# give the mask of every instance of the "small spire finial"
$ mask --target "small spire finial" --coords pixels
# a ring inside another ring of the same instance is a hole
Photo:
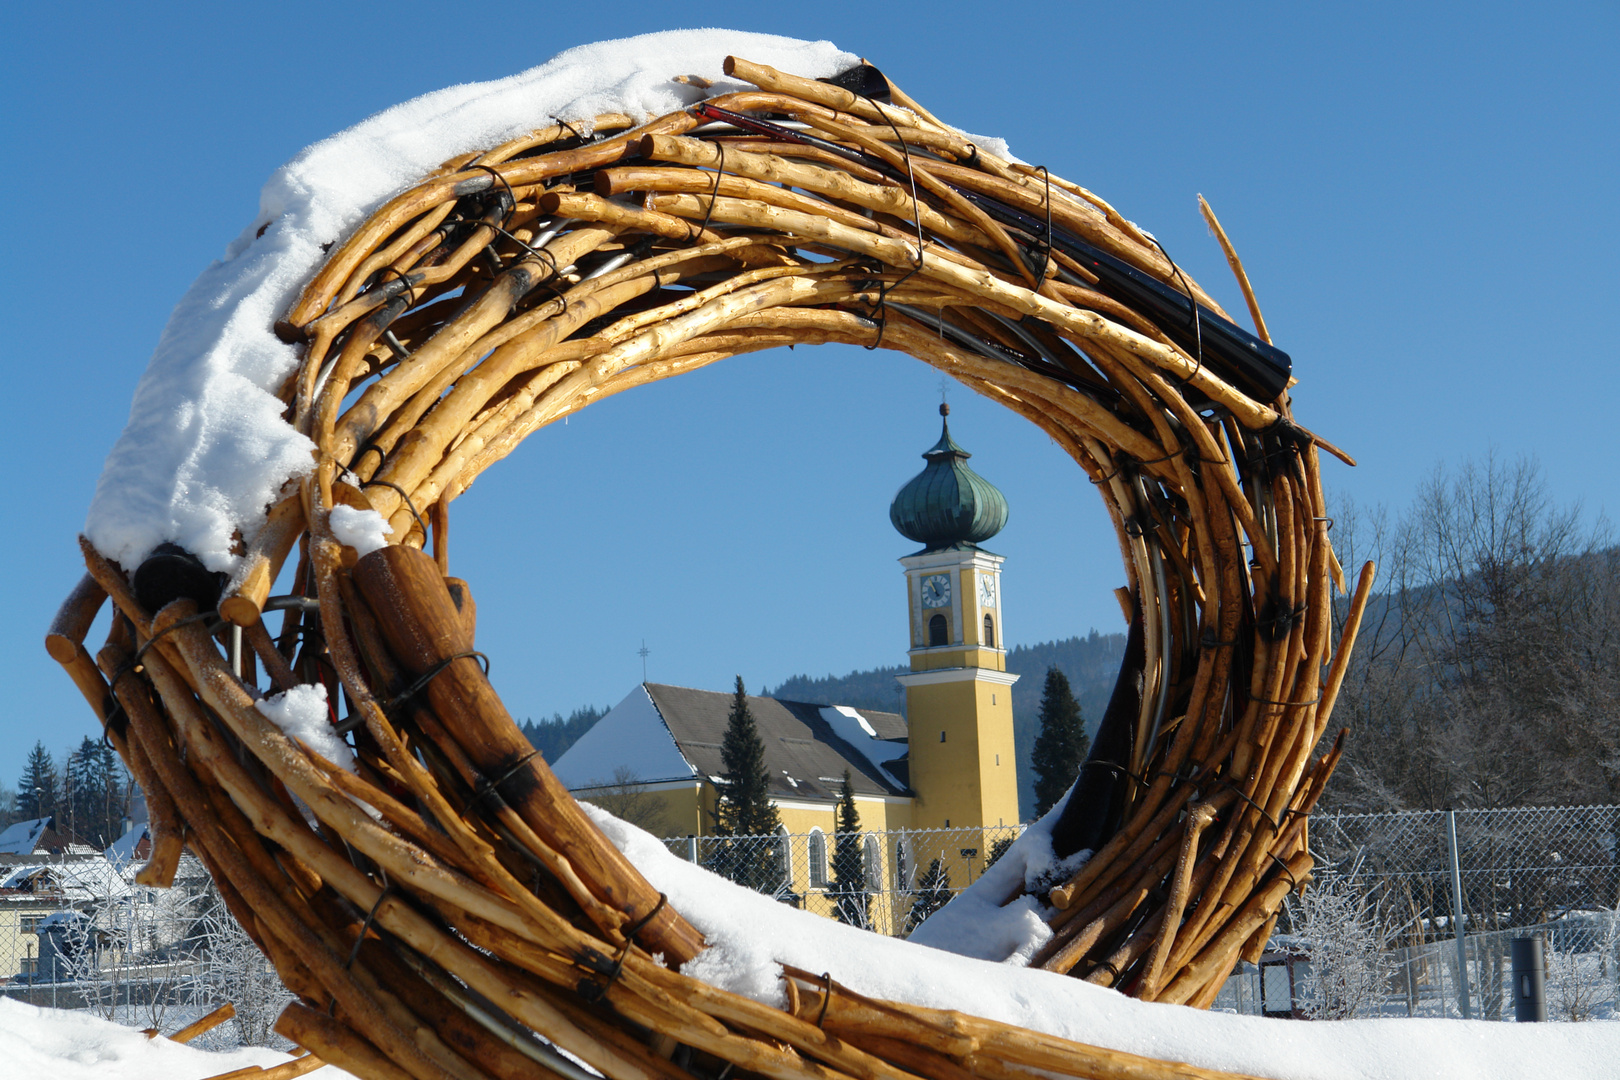
[[[939,407],[939,412],[942,417],[948,417],[950,410],[948,403],[942,402]]]

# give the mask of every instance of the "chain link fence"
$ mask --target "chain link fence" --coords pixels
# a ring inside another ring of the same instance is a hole
[[[834,834],[815,830],[802,834],[779,833],[767,836],[665,838],[664,843],[674,854],[787,904],[886,935],[903,936],[980,876],[1022,831],[1022,826],[985,827]]]
[[[32,856],[0,867],[0,995],[38,1006],[89,1011],[113,1022],[170,1032],[228,1001],[236,1006],[237,1017],[196,1040],[196,1045],[217,1049],[241,1044],[291,1046],[268,1029],[291,996],[263,955],[229,913],[200,861],[189,855],[182,857],[173,887],[163,890],[133,884],[131,867],[118,867],[100,855]]]
[[[1541,936],[1546,946],[1548,1007],[1551,1019],[1578,1020],[1620,1017],[1620,856],[1620,805],[1312,815],[1309,846],[1317,860],[1314,889],[1356,892],[1369,916],[1365,925],[1338,929],[1378,972],[1377,990],[1360,1003],[1353,1014],[1512,1019],[1511,942],[1516,937]],[[1312,896],[1290,901],[1272,943],[1270,963],[1288,963],[1296,1000],[1324,977],[1314,952],[1346,953],[1345,940],[1328,943],[1296,934]],[[1241,965],[1214,1007],[1247,1013],[1278,1012],[1287,1004],[1264,1000],[1264,973],[1254,965]],[[1336,933],[1318,926],[1317,937]]]

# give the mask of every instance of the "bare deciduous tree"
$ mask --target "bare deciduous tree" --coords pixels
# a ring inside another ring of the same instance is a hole
[[[1371,558],[1379,563],[1379,590],[1368,607],[1353,663],[1335,714],[1356,732],[1327,803],[1338,808],[1371,810],[1614,801],[1620,798],[1620,561],[1606,521],[1585,524],[1580,506],[1554,506],[1538,463],[1529,458],[1507,463],[1490,456],[1449,473],[1437,469],[1400,519],[1346,502],[1337,509],[1335,540],[1347,567]]]

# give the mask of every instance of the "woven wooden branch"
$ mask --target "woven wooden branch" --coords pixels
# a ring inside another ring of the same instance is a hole
[[[1284,895],[1309,877],[1305,822],[1340,753],[1317,756],[1372,577],[1364,567],[1337,652],[1330,641],[1331,586],[1345,584],[1327,537],[1316,438],[1293,422],[1285,389],[1260,400],[1172,325],[1109,292],[1092,270],[1028,223],[1049,223],[1226,317],[1143,233],[1085,188],[982,152],[895,89],[888,104],[733,58],[727,70],[759,89],[712,99],[710,116],[791,118],[778,129],[678,112],[637,127],[628,116],[598,116],[588,140],[563,124],[452,162],[386,204],[333,251],[276,330],[305,353],[282,395],[293,423],[319,447],[315,469],[257,531],[217,607],[246,643],[236,662],[189,598],[144,610],[124,569],[83,544],[88,570],[46,637],[148,795],[156,844],[141,881],[168,883],[183,843],[207,864],[229,906],[300,999],[279,1030],[358,1075],[429,1078],[581,1075],[529,1031],[616,1080],[664,1080],[731,1069],[782,1080],[841,1078],[1212,1077],[1226,1074],[1085,1046],[983,1020],[868,999],[811,973],[786,972],[787,1010],[773,1009],[676,973],[705,943],[598,831],[522,738],[475,658],[469,588],[448,577],[448,504],[530,433],[609,395],[736,355],[789,343],[838,342],[907,352],[1039,425],[1085,470],[1112,518],[1127,574],[1139,655],[1121,683],[1131,688],[1114,832],[1076,876],[1051,890],[1054,936],[1034,962],[1150,999],[1208,1007],[1239,956],[1258,957]],[[291,742],[253,707],[256,663],[278,690],[316,681],[351,702],[359,769],[352,775]],[[395,544],[361,557],[335,539],[328,514],[338,505],[378,510],[394,528]],[[294,556],[297,594],[276,641],[264,624],[269,588]],[[108,595],[121,615],[94,661],[82,640]],[[1222,234],[1258,326],[1259,309]]]

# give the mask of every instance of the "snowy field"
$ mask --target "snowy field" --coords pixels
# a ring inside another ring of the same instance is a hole
[[[288,1054],[261,1048],[241,1048],[225,1051],[207,1051],[160,1037],[149,1039],[143,1032],[99,1019],[86,1012],[33,1007],[7,998],[0,1000],[0,1075],[40,1080],[201,1080],[234,1070],[253,1067],[268,1068],[291,1060]],[[306,1075],[322,1080],[344,1080],[351,1075],[333,1066],[326,1066]]]

